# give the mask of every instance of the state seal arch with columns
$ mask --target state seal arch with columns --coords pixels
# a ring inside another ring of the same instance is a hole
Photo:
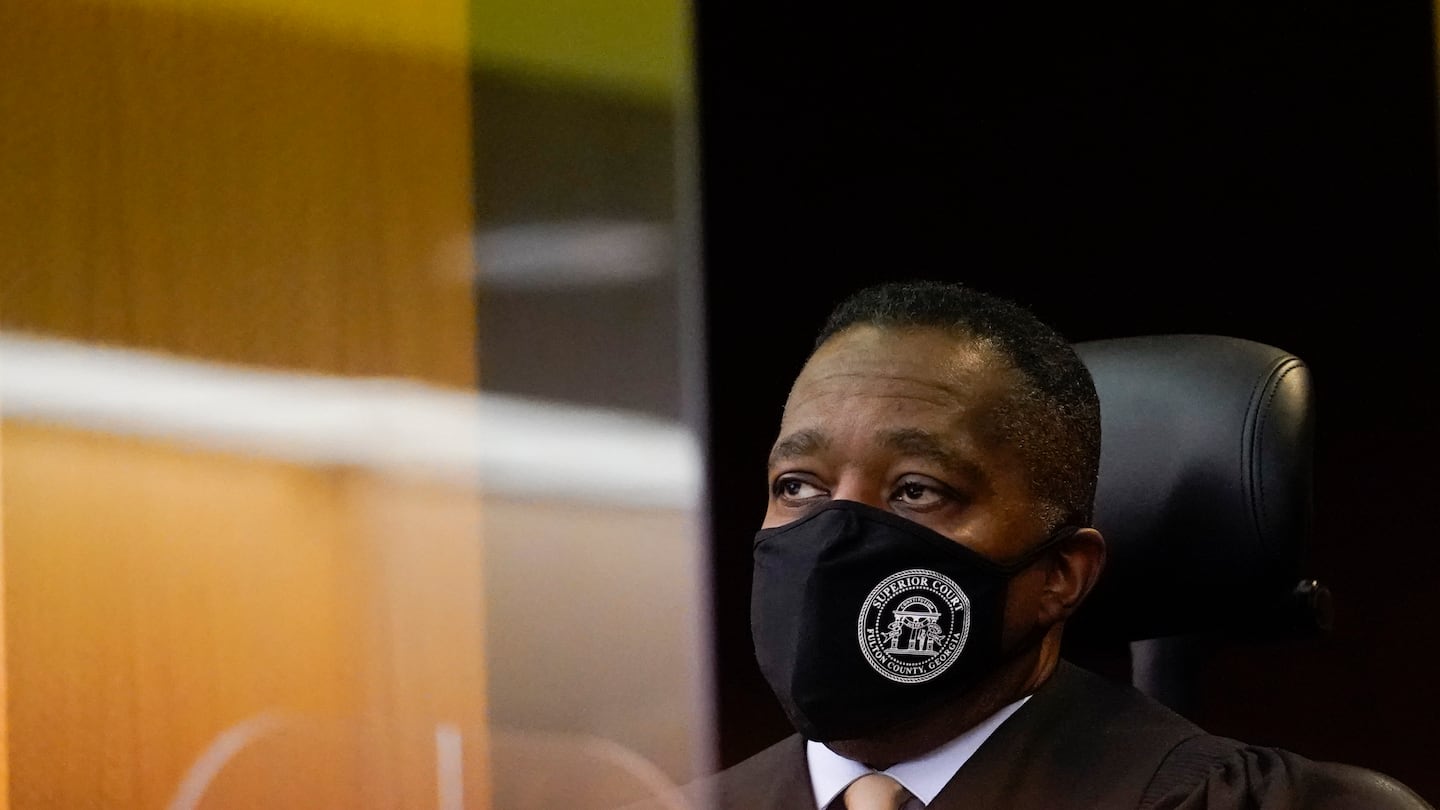
[[[911,684],[926,682],[938,677],[959,659],[968,638],[970,627],[970,600],[962,589],[951,579],[933,570],[914,568],[892,574],[879,582],[862,603],[858,619],[858,641],[865,659],[877,673],[895,682]]]

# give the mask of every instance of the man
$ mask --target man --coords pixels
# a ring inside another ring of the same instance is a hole
[[[1091,523],[1100,452],[1099,403],[1089,373],[1067,341],[1020,306],[955,284],[920,282],[881,285],[858,292],[832,312],[790,393],[769,461],[769,508],[755,540],[752,626],[758,663],[798,733],[720,774],[705,786],[709,800],[721,808],[887,808],[1269,808],[1428,807],[1406,788],[1377,774],[1214,737],[1139,693],[1060,660],[1061,634],[1105,567],[1105,541]]]

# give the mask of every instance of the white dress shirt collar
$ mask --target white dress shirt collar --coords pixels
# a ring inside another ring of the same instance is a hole
[[[989,736],[1029,699],[1028,695],[1001,709],[984,721],[949,742],[918,758],[894,765],[883,772],[894,778],[927,806]],[[836,754],[822,743],[807,741],[806,756],[817,808],[823,810],[854,780],[873,770],[869,767]]]

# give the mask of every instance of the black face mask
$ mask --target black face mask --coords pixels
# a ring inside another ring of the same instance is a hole
[[[822,742],[863,737],[915,717],[961,692],[1006,659],[1001,644],[1003,610],[1009,580],[1076,529],[1062,529],[1014,563],[1001,565],[920,524],[859,502],[834,500],[794,523],[760,531],[755,535],[751,622],[758,665],[796,728],[807,738]]]

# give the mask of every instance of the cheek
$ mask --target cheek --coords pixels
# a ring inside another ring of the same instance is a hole
[[[1007,648],[1016,643],[1032,631],[1038,621],[1045,579],[1044,568],[1033,567],[1011,579],[1007,593],[1004,620],[1003,643]]]
[[[766,510],[759,528],[764,529],[776,528],[795,521],[805,514],[808,510],[785,505],[775,497],[769,497],[767,501]]]
[[[772,500],[767,507],[765,515],[761,525],[762,529],[774,528],[791,521],[793,518],[779,513],[775,504]]]

